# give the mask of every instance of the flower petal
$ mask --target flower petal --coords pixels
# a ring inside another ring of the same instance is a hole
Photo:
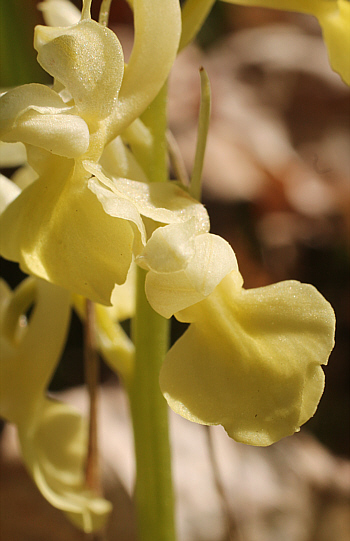
[[[1,216],[2,235],[0,241],[1,254],[8,259],[19,262],[23,270],[102,304],[109,304],[111,294],[115,283],[124,283],[131,262],[134,237],[133,230],[129,222],[124,219],[113,218],[106,214],[97,198],[87,187],[88,173],[80,166],[74,166],[71,160],[52,156],[45,174],[25,189]]]
[[[70,311],[70,296],[68,292],[32,277],[23,281],[12,294],[4,282],[0,282],[1,357],[0,362],[1,387],[0,400],[0,415],[17,425],[22,454],[26,466],[44,497],[54,506],[68,513],[70,518],[87,533],[102,526],[111,508],[109,503],[86,490],[84,474],[87,445],[87,426],[81,417],[67,405],[47,400],[44,395],[63,348],[68,327]],[[27,327],[23,325],[24,314],[34,302],[34,308]]]
[[[137,264],[147,270],[151,270],[163,274],[172,273],[186,268],[190,260],[195,253],[195,238],[198,233],[197,226],[195,218],[192,218],[186,222],[178,224],[173,224],[163,227],[159,227],[153,232],[151,237],[148,241],[144,250],[141,255],[137,258]]]
[[[128,178],[142,182],[147,182],[147,177],[143,170],[132,153],[123,142],[120,136],[109,143],[104,149],[103,153],[99,162],[103,169],[107,171],[109,176],[124,178]]]
[[[38,4],[37,7],[42,12],[45,22],[47,26],[64,27],[70,26],[76,24],[80,21],[81,14],[78,8],[68,0],[46,0]]]
[[[104,524],[111,510],[111,504],[86,489],[84,475],[87,445],[87,425],[79,414],[68,405],[50,400],[43,400],[30,424],[19,426],[19,437],[24,461],[38,488],[45,498],[55,507],[65,512],[76,525],[87,533],[100,529]]]
[[[194,242],[194,252],[190,257],[187,265],[184,269],[174,272],[162,273],[153,271],[149,271],[146,276],[145,289],[147,298],[153,309],[164,317],[169,318],[175,313],[201,301],[210,294],[226,275],[233,269],[238,269],[235,255],[229,244],[219,236],[207,233],[196,235]],[[157,244],[154,244],[154,268],[159,257],[162,269],[162,254],[158,255]]]
[[[323,36],[328,49],[329,58],[332,68],[341,75],[345,83],[350,84],[350,5],[348,0],[224,0],[231,3],[250,6],[255,6],[306,13],[311,14],[317,17],[323,30]]]
[[[182,189],[174,182],[159,183],[155,182],[149,184],[128,179],[114,178],[108,178],[104,173],[101,167],[91,162],[84,161],[84,167],[100,181],[110,192],[110,199],[115,194],[128,200],[134,204],[140,214],[157,222],[168,224],[173,223],[182,223],[187,221],[194,217],[196,221],[197,232],[204,232],[209,230],[209,218],[204,206],[189,195],[186,191]],[[112,212],[112,208],[111,210],[105,212]]]
[[[51,75],[66,87],[74,99],[77,108],[86,120],[102,120],[110,114],[115,105],[123,77],[124,67],[123,51],[115,34],[109,29],[92,20],[86,19],[71,27],[63,28],[37,26],[35,30],[34,46],[38,53],[38,63]]]
[[[350,4],[348,0],[338,0],[337,5],[337,9],[332,10],[332,12],[322,12],[318,17],[320,23],[323,31],[323,37],[328,48],[328,52],[331,65],[334,70],[340,74],[346,84],[350,85]]]
[[[114,111],[110,126],[110,140],[119,135],[134,120],[139,117],[146,108],[153,100],[161,89],[167,78],[176,56],[181,32],[181,12],[178,0],[133,0],[135,35],[132,53],[128,64],[125,69],[125,73],[119,95],[118,104]]]
[[[89,144],[89,129],[84,120],[78,116],[72,114],[72,107],[67,106],[56,92],[43,85],[35,84],[29,84],[11,90],[0,97],[0,135],[4,141],[12,142],[18,141],[39,147],[59,155],[71,158],[79,156],[87,151]]]
[[[37,406],[56,366],[64,344],[70,316],[69,293],[43,281],[28,278],[8,297],[7,301],[3,307],[1,335],[1,360],[0,364],[1,382],[7,384],[1,386],[0,415],[12,422],[19,424],[27,421]],[[21,326],[21,319],[33,302],[35,306],[26,329]]]
[[[182,321],[192,322],[189,328],[170,350],[161,369],[160,382],[162,391],[172,409],[187,419],[203,424],[222,424],[230,436],[237,441],[252,445],[267,446],[293,433],[314,414],[324,388],[324,376],[321,365],[326,364],[334,343],[335,318],[331,305],[311,286],[292,281],[275,284],[267,287],[249,290],[242,289],[242,279],[237,271],[233,271],[225,278],[208,298],[176,315]]]

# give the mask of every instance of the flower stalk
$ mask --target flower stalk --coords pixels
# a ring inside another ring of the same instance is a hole
[[[85,475],[87,487],[92,490],[97,494],[101,494],[101,487],[99,471],[98,434],[98,410],[97,399],[99,380],[99,361],[96,344],[95,308],[93,303],[87,299],[86,302],[86,312],[84,340],[84,353],[85,375],[89,398],[89,417],[88,444]]]
[[[168,422],[168,407],[159,387],[159,372],[169,347],[169,321],[153,310],[147,300],[145,292],[146,271],[138,267],[137,272],[136,299],[136,310],[132,326],[132,337],[135,347],[135,363],[133,377],[129,393],[134,435],[136,470],[135,500],[137,516],[138,541],[175,541],[176,537],[175,530],[174,507]],[[142,118],[151,133],[153,141],[150,155],[151,159],[146,170],[152,182],[163,182],[167,180],[166,104],[167,100],[167,86],[166,83]]]
[[[173,508],[173,494],[171,472],[171,460],[168,430],[168,411],[167,404],[159,388],[159,371],[168,348],[169,326],[169,321],[157,314],[150,306],[146,298],[144,289],[145,271],[138,268],[137,285],[137,304],[136,316],[133,322],[132,334],[136,350],[134,375],[129,394],[133,424],[136,465],[135,501],[137,514],[138,541],[176,541]]]

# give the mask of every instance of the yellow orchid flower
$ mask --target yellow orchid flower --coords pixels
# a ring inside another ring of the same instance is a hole
[[[74,523],[86,532],[98,529],[104,524],[111,509],[111,504],[85,488],[84,471],[87,442],[87,425],[80,415],[68,405],[49,399],[45,396],[47,386],[55,369],[65,342],[70,313],[70,294],[62,289],[32,277],[22,282],[13,293],[4,282],[0,282],[1,359],[0,364],[0,416],[17,425],[20,445],[24,463],[41,493],[52,505],[65,512]],[[34,308],[27,326],[25,313],[34,303]]]
[[[349,0],[224,0],[227,2],[249,6],[254,6],[301,12],[314,15],[318,20],[322,29],[324,40],[327,46],[330,62],[333,69],[343,78],[344,82],[350,85],[350,4]]]
[[[288,281],[256,289],[246,290],[242,288],[243,280],[238,270],[232,270],[206,299],[174,315],[180,321],[190,323],[189,328],[167,353],[160,375],[161,389],[170,407],[188,420],[207,425],[223,425],[229,435],[238,442],[261,446],[269,445],[297,431],[315,412],[324,388],[324,375],[321,365],[326,364],[334,343],[335,318],[331,306],[313,286],[293,281]]]
[[[36,27],[34,43],[40,65],[55,78],[54,90],[38,84],[30,84],[11,90],[1,97],[0,136],[7,142],[21,141],[26,144],[29,163],[40,177],[19,195],[0,217],[2,232],[0,248],[2,257],[19,262],[23,271],[37,276],[101,303],[108,304],[114,285],[125,281],[133,253],[140,249],[140,238],[144,237],[144,226],[135,205],[124,198],[112,217],[105,213],[100,203],[88,185],[91,174],[82,164],[89,162],[97,164],[106,146],[137,118],[155,97],[164,83],[176,55],[180,34],[180,8],[177,0],[138,0],[134,2],[135,37],[133,51],[128,65],[124,68],[123,52],[115,34],[103,25],[91,20],[89,13],[90,2],[85,0],[81,20],[70,27]]]

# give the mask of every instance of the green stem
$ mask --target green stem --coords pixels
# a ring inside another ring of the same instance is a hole
[[[101,490],[99,466],[98,433],[97,397],[99,381],[99,360],[97,352],[96,339],[96,333],[95,310],[94,305],[91,300],[86,299],[86,309],[84,341],[84,351],[85,377],[88,390],[89,400],[89,420],[88,443],[85,477],[86,475],[86,485],[97,494],[101,494]]]
[[[168,424],[168,409],[167,404],[161,393],[159,385],[159,372],[169,345],[169,322],[154,311],[148,303],[145,293],[145,282],[146,272],[138,267],[137,280],[136,313],[132,326],[132,337],[135,347],[135,363],[131,384],[128,390],[133,424],[136,465],[136,475],[135,498],[139,541],[175,541],[174,505],[171,469],[171,457]],[[166,124],[167,85],[165,85],[148,109],[142,116],[142,120],[152,135],[152,144],[149,150],[149,154],[141,163],[151,182],[163,182],[168,180],[167,159]]]
[[[160,391],[158,378],[160,367],[168,348],[169,322],[154,311],[150,306],[146,298],[144,289],[145,271],[138,268],[137,291],[137,310],[132,329],[133,340],[136,348],[134,376],[129,394],[133,424],[136,461],[136,471],[135,501],[136,505],[139,541],[175,541],[175,532],[173,507],[173,496],[171,472],[171,460],[168,430],[168,417],[167,404]]]
[[[202,173],[204,161],[207,138],[209,127],[211,107],[211,90],[208,76],[204,68],[200,68],[201,92],[201,98],[199,116],[197,140],[195,158],[191,179],[189,192],[193,197],[199,201],[201,200],[201,189]]]
[[[166,82],[152,103],[144,113],[141,118],[144,124],[150,131],[152,138],[152,147],[147,150],[147,155],[140,157],[140,164],[151,182],[166,182],[168,179],[168,167],[167,144],[166,134],[167,126],[166,108],[167,102],[167,84]],[[137,148],[135,154],[138,159]]]

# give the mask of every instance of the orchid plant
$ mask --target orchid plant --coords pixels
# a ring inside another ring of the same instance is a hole
[[[42,494],[85,532],[96,531],[104,525],[112,506],[88,486],[84,477],[88,431],[87,423],[68,406],[47,398],[45,393],[65,342],[72,305],[96,337],[95,346],[121,378],[129,397],[134,433],[137,473],[135,495],[140,540],[175,540],[167,414],[167,404],[177,413],[191,421],[205,425],[222,425],[232,439],[249,445],[266,446],[296,432],[314,414],[325,387],[323,370],[334,344],[335,317],[331,306],[313,286],[291,280],[246,291],[233,249],[224,239],[210,232],[209,216],[200,201],[200,181],[210,109],[210,86],[205,72],[201,71],[202,97],[195,164],[190,184],[168,178],[166,124],[167,79],[177,53],[195,37],[215,0],[187,0],[181,11],[179,0],[128,0],[134,14],[135,37],[132,53],[127,65],[117,36],[107,27],[110,1],[103,0],[98,23],[90,18],[90,0],[84,0],[81,13],[67,0],[46,0],[39,5],[48,26],[36,26],[34,40],[38,62],[53,78],[53,86],[29,84],[9,90],[1,96],[0,128],[2,151],[9,164],[20,165],[15,182],[1,176],[0,189],[1,256],[16,262],[30,276],[13,292],[1,282],[1,378],[0,415],[17,425],[24,462]],[[241,0],[234,3],[300,11],[318,16],[333,66],[349,84],[350,3],[346,0]],[[168,349],[169,318],[190,324],[180,339]],[[133,317],[131,338],[124,333],[119,321]],[[25,316],[33,305],[29,319]]]

